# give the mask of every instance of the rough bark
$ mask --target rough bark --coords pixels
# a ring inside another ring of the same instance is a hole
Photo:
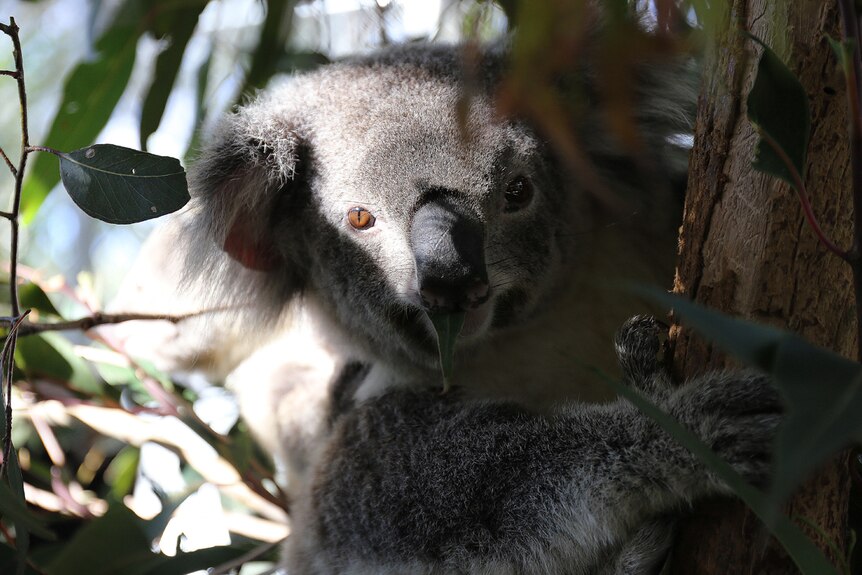
[[[751,169],[757,138],[746,118],[745,99],[756,72],[758,48],[738,32],[738,26],[750,31],[770,45],[798,75],[810,98],[812,125],[806,180],[815,212],[825,230],[839,246],[851,246],[852,207],[844,82],[824,34],[839,37],[839,15],[834,0],[801,0],[778,2],[767,0],[736,0],[728,2],[730,12],[707,64],[700,102],[674,291],[719,310],[798,333],[811,342],[855,358],[856,339],[852,277],[849,267],[821,246],[806,223],[795,193],[788,185]],[[701,504],[682,530],[674,554],[674,574],[793,573],[797,571],[755,517],[741,505],[724,501]],[[845,548],[849,477],[847,457],[841,457],[825,467],[801,489],[786,508],[791,517],[803,516],[818,525],[833,541]],[[685,329],[674,328],[674,366],[680,375],[689,376],[726,365],[727,357]],[[835,556],[822,538],[814,538],[833,560]]]

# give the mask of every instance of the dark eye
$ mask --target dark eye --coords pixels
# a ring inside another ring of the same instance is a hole
[[[534,192],[533,187],[529,179],[524,176],[518,176],[509,182],[505,194],[505,212],[516,212],[528,206],[533,198]]]
[[[354,207],[349,210],[347,215],[348,220],[352,227],[358,230],[365,230],[374,226],[375,222],[375,217],[367,210],[361,207]]]

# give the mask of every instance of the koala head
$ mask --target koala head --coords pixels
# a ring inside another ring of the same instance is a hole
[[[189,237],[218,246],[218,250],[192,249],[191,268],[222,267],[222,283],[271,309],[303,294],[321,299],[347,334],[377,356],[436,369],[436,338],[425,312],[466,311],[466,320],[458,345],[469,348],[527,321],[564,283],[583,215],[582,194],[559,175],[542,139],[525,123],[496,115],[493,101],[502,55],[487,53],[469,90],[465,90],[458,49],[413,47],[323,68],[270,90],[225,120],[191,173],[194,231]],[[221,249],[245,269],[218,260]]]

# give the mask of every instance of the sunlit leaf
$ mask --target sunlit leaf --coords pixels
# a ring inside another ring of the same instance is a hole
[[[794,334],[733,318],[665,293],[647,292],[655,299],[670,307],[682,318],[684,323],[735,357],[772,375],[788,404],[788,411],[777,438],[775,458],[775,475],[770,493],[771,503],[775,509],[806,477],[838,451],[852,442],[862,440],[862,366],[831,351],[813,346]]]
[[[130,493],[134,486],[139,460],[140,450],[132,446],[128,446],[119,451],[105,470],[106,483],[110,486],[111,492],[117,501],[121,501],[124,496]]]
[[[457,338],[463,326],[466,315],[464,312],[445,313],[434,313],[428,312],[427,314],[433,325],[437,336],[441,370],[443,375],[444,385],[444,392],[448,391],[451,385],[451,378],[453,373],[454,355]]]
[[[175,158],[154,155],[118,146],[101,144],[60,155],[60,169],[63,183],[75,203],[88,215],[110,223],[119,224],[134,223],[161,216],[178,210],[188,202],[189,196],[184,169]]]
[[[127,85],[135,60],[136,48],[140,30],[137,19],[131,18],[124,7],[118,20],[96,43],[93,56],[76,67],[66,81],[62,100],[47,137],[39,144],[59,150],[75,149],[94,140],[105,125]],[[25,222],[30,222],[44,199],[59,180],[55,159],[45,152],[35,155],[35,161],[31,164],[22,199],[21,210]]]
[[[757,75],[747,99],[747,112],[749,120],[756,125],[761,134],[755,153],[755,159],[752,164],[755,169],[782,179],[796,187],[795,180],[788,165],[773,147],[780,147],[798,174],[804,177],[807,151],[810,133],[810,114],[807,94],[798,79],[771,49],[755,36],[748,34],[751,39],[762,46],[763,50],[758,65]]]

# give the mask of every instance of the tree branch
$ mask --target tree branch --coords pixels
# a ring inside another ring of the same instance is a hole
[[[219,310],[205,310],[182,315],[151,314],[145,313],[118,313],[114,314],[97,312],[92,315],[72,320],[47,323],[27,323],[18,328],[18,336],[25,336],[52,331],[78,330],[85,331],[101,325],[106,325],[138,320],[157,320],[168,321],[175,324],[185,320]],[[7,322],[12,318],[0,318],[0,322]]]

